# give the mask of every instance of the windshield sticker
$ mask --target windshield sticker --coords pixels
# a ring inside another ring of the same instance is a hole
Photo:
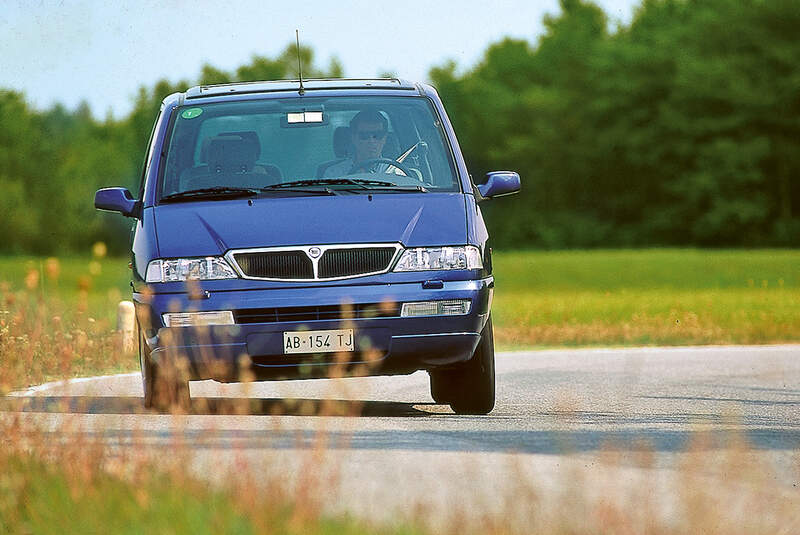
[[[185,110],[181,113],[181,117],[185,119],[192,119],[197,117],[203,113],[203,108],[191,108]]]
[[[319,111],[306,111],[304,112],[291,112],[287,114],[287,124],[308,123],[323,123],[323,112]]]

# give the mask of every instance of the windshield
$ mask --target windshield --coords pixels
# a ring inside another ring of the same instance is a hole
[[[441,124],[429,100],[422,97],[397,97],[364,96],[358,97],[304,98],[278,98],[179,107],[171,132],[159,197],[181,198],[184,192],[238,188],[254,189],[267,194],[321,188],[351,192],[388,193],[460,190]]]

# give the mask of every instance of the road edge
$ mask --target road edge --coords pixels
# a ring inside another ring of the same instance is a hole
[[[129,372],[126,373],[96,376],[75,378],[53,381],[29,387],[23,390],[13,391],[7,394],[8,397],[27,397],[46,390],[67,385],[104,380],[104,379],[136,376],[140,375],[140,372]]]
[[[665,351],[674,352],[728,350],[739,351],[800,350],[800,344],[735,345],[672,346],[650,346],[603,348],[571,348],[537,349],[506,351],[496,353],[497,357],[530,353],[542,354],[571,352],[586,354],[606,354],[610,353],[639,354],[654,351]],[[27,397],[50,389],[67,385],[104,380],[105,379],[138,376],[140,371],[117,374],[76,378],[53,381],[29,387],[23,390],[13,391],[7,394],[8,397]]]

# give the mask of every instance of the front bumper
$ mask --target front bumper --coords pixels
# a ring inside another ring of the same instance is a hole
[[[189,293],[134,294],[138,318],[154,362],[175,359],[186,364],[191,378],[227,381],[329,377],[333,375],[389,375],[447,366],[468,360],[472,357],[490,310],[493,288],[493,277],[461,281],[444,281],[435,288],[419,282],[278,289],[236,290],[205,293],[202,299],[191,299]],[[167,312],[234,310],[278,309],[343,306],[340,319],[305,319],[301,321],[271,321],[202,327],[164,327],[161,314]],[[469,314],[453,316],[400,317],[352,317],[348,312],[364,303],[398,303],[450,299],[471,299]],[[354,329],[355,351],[343,353],[284,354],[282,333],[292,331]]]

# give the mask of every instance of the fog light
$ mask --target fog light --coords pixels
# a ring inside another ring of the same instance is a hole
[[[163,314],[163,318],[165,326],[170,327],[195,326],[220,325],[231,325],[235,324],[232,311],[208,311],[206,312],[170,313]]]
[[[400,317],[434,316],[441,315],[447,316],[468,314],[471,306],[471,300],[467,299],[460,299],[456,300],[446,300],[403,303]]]

